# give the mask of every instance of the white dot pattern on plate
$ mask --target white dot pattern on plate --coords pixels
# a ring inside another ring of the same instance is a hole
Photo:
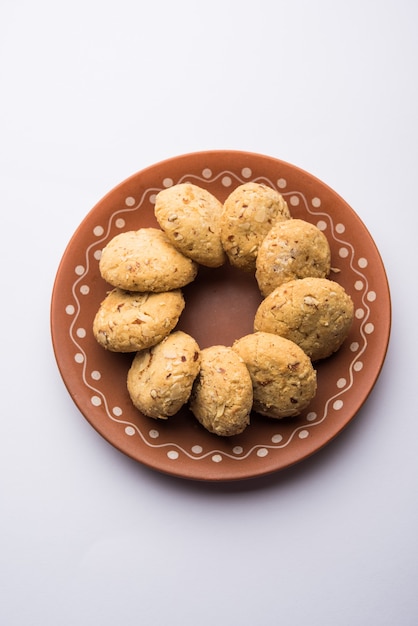
[[[290,445],[295,441],[302,441],[310,437],[310,430],[327,419],[328,411],[325,407],[323,414],[313,411],[306,412],[302,429],[298,424],[289,434],[277,427],[277,431],[266,441],[261,441],[249,447],[235,445],[229,452],[205,449],[197,442],[191,445],[187,450],[174,441],[161,444],[161,432],[155,428],[150,428],[144,433],[138,425],[126,423],[121,407],[109,405],[106,388],[99,370],[95,368],[89,375],[87,370],[89,356],[82,347],[86,337],[86,328],[77,322],[83,305],[76,295],[88,296],[90,292],[88,277],[92,262],[96,264],[100,260],[101,250],[110,238],[111,226],[120,230],[126,227],[126,214],[141,210],[145,203],[154,204],[158,189],[154,187],[144,191],[140,199],[128,194],[120,207],[115,207],[106,224],[97,224],[91,233],[94,239],[84,252],[84,260],[74,266],[75,281],[63,309],[69,321],[69,335],[75,347],[74,362],[80,365],[79,370],[88,391],[91,404],[103,411],[109,419],[120,424],[127,437],[139,436],[143,444],[157,449],[171,461],[176,461],[185,456],[196,461],[208,459],[215,464],[221,464],[226,457],[240,463],[253,454],[261,459]],[[352,355],[346,374],[335,380],[335,395],[328,400],[335,412],[344,409],[344,395],[353,386],[356,374],[362,371],[365,362],[362,357],[367,349],[369,336],[375,332],[377,313],[371,319],[373,303],[378,302],[378,293],[369,287],[369,281],[365,271],[370,263],[364,255],[357,256],[355,246],[343,239],[350,233],[346,225],[339,221],[335,223],[332,213],[327,211],[326,204],[319,196],[309,198],[297,189],[291,189],[287,179],[279,176],[275,182],[263,177],[254,177],[251,168],[245,166],[237,173],[226,171],[215,172],[209,167],[202,167],[201,175],[186,174],[177,180],[170,176],[160,180],[160,189],[188,181],[197,184],[205,183],[209,185],[218,180],[224,188],[229,189],[250,180],[267,184],[280,191],[289,205],[305,211],[320,230],[327,231],[327,236],[334,238],[335,253],[349,267],[352,274],[352,287],[361,299],[361,306],[356,306],[355,315],[359,329],[356,339],[351,341],[348,347]]]

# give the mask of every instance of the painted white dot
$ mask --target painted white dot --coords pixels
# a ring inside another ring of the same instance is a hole
[[[316,197],[315,196],[312,200],[312,206],[316,208],[319,208],[321,206],[321,202],[320,198]]]
[[[179,454],[178,452],[174,450],[171,450],[167,452],[167,457],[172,460],[177,460],[179,456]]]
[[[247,179],[251,177],[252,175],[252,170],[250,168],[246,167],[247,168],[243,168],[241,174],[242,172],[242,176]]]
[[[101,379],[101,373],[99,371],[95,370],[91,372],[91,376],[93,380],[97,380],[96,381]]]
[[[339,256],[342,258],[347,258],[349,254],[349,250],[347,248],[343,247],[341,247],[338,252]]]
[[[280,189],[284,189],[287,185],[287,183],[286,179],[282,178],[281,178],[277,180],[277,185]]]
[[[300,203],[300,198],[298,196],[294,195],[293,194],[290,198],[290,204],[293,206],[298,206]]]
[[[131,207],[135,205],[135,198],[131,196],[129,196],[125,198],[125,204],[126,206]]]
[[[362,370],[363,368],[363,362],[359,361],[357,361],[353,366],[355,371],[358,372]]]
[[[352,342],[350,345],[350,349],[353,353],[354,352],[358,351],[359,347],[359,343],[357,342]]]
[[[273,443],[279,443],[283,440],[283,436],[279,434],[274,434],[271,439]]]
[[[344,388],[346,386],[347,382],[345,378],[339,378],[337,382],[337,387],[340,388]]]
[[[157,439],[159,436],[159,431],[155,429],[151,429],[149,432],[149,434],[150,438],[155,439]]]
[[[225,187],[230,187],[232,183],[232,179],[228,176],[224,176],[222,179],[222,185]]]
[[[96,226],[93,230],[94,235],[98,237],[104,234],[104,228],[101,226]]]
[[[84,266],[80,265],[77,265],[75,268],[75,273],[80,276],[84,274],[85,269]]]
[[[95,395],[91,397],[91,402],[93,405],[94,406],[100,406],[102,403],[102,401],[100,397]]]
[[[87,285],[82,285],[80,288],[80,293],[83,295],[88,295],[90,291],[90,287]]]
[[[376,300],[377,296],[376,292],[372,291],[369,291],[367,295],[367,300],[370,302],[374,302]]]
[[[75,307],[72,305],[67,305],[65,309],[65,312],[69,315],[73,315],[75,311]]]
[[[359,267],[362,268],[366,268],[368,266],[368,262],[367,259],[363,258],[359,258],[358,263]]]
[[[327,229],[327,223],[323,220],[319,220],[316,225],[319,230],[324,231]]]
[[[77,336],[80,338],[85,338],[86,334],[86,330],[83,328],[78,328],[76,332]]]
[[[307,421],[311,422],[315,420],[317,417],[317,413],[312,411],[308,413],[306,417]]]
[[[212,456],[212,461],[216,463],[218,463],[222,461],[222,456],[220,454],[216,454]]]
[[[130,426],[126,426],[125,429],[125,431],[126,435],[131,436],[135,435],[135,431],[134,427]]]
[[[239,455],[243,453],[243,448],[240,446],[234,446],[233,451],[234,454]]]
[[[155,204],[156,200],[156,194],[151,194],[150,197],[150,202],[151,204]]]
[[[366,334],[371,334],[373,333],[375,328],[373,323],[369,323],[365,325],[364,330]]]
[[[194,445],[193,447],[192,445],[192,452],[195,454],[201,454],[203,450],[202,446],[198,445]]]
[[[102,253],[101,249],[97,250],[96,250],[93,255],[96,260],[99,261],[102,255]]]
[[[121,407],[115,406],[112,410],[113,415],[117,416],[115,417],[120,417],[123,413]]]
[[[345,225],[341,223],[337,223],[335,228],[336,232],[340,234],[344,233],[345,231]]]
[[[115,226],[119,229],[121,229],[125,227],[126,223],[124,219],[122,218],[117,218],[115,222]]]
[[[263,458],[267,456],[268,454],[268,449],[266,448],[261,448],[257,450],[257,456]]]
[[[343,401],[341,400],[336,400],[333,404],[334,411],[335,410],[340,410],[343,406]]]
[[[205,168],[202,172],[202,176],[206,179],[208,179],[212,176],[212,172],[210,168]]]
[[[355,317],[358,319],[363,319],[365,314],[364,310],[360,308],[357,308],[355,312]]]
[[[79,363],[83,363],[84,361],[84,355],[81,353],[76,353],[74,357],[75,362]]]
[[[306,430],[302,430],[298,433],[298,437],[301,439],[305,439],[309,436],[309,432]]]
[[[169,188],[169,187],[173,186],[174,182],[174,180],[168,177],[163,180],[163,185],[165,188]]]
[[[357,280],[354,285],[354,287],[357,291],[361,291],[362,290],[364,285],[362,281],[361,280]]]

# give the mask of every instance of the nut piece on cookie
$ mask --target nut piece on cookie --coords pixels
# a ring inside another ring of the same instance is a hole
[[[93,334],[100,345],[113,352],[135,352],[156,344],[168,335],[176,325],[185,305],[181,290],[176,290],[160,293],[145,293],[129,292],[114,288],[102,302],[96,314],[93,324]]]
[[[292,219],[277,223],[268,233],[259,248],[256,264],[256,279],[261,292],[265,297],[281,284],[297,278],[314,277],[326,278],[330,272],[331,258],[330,246],[324,233],[314,225],[301,219]]]
[[[220,222],[223,206],[209,191],[191,183],[181,183],[160,191],[157,195],[154,210],[156,218],[160,226],[166,234],[172,245],[185,255],[200,264],[209,267],[219,267],[225,262],[226,258],[220,239]]]
[[[291,218],[287,203],[279,192],[264,184],[252,182],[248,182],[237,187],[224,202],[221,224],[221,238],[223,247],[232,265],[247,272],[255,272],[256,261],[259,245],[274,224]]]
[[[156,228],[142,228],[136,231],[129,231],[118,234],[106,245],[102,252],[99,264],[101,276],[111,285],[125,290],[143,292],[163,292],[180,288],[193,281],[197,273],[197,265],[190,259],[185,256],[172,245],[164,232]]]
[[[257,332],[245,336],[235,341],[232,347],[243,360],[248,368],[252,381],[254,398],[253,409],[260,414],[269,417],[279,419],[298,415],[307,407],[316,394],[316,373],[309,358],[299,346],[289,340],[270,333]]]
[[[354,311],[353,301],[340,284],[325,278],[305,278],[288,282],[279,286],[262,301],[256,313],[254,323],[254,330],[273,333],[291,340],[300,346],[309,357],[314,361],[328,357],[339,349],[347,336],[352,324]]]
[[[179,411],[184,404],[188,401],[194,381],[199,371],[200,363],[200,349],[196,341],[189,335],[181,331],[175,331],[155,346],[137,353],[128,372],[127,381],[128,392],[135,407],[145,415],[157,419],[167,419]]]
[[[189,403],[189,407],[196,418],[209,432],[221,436],[233,436],[241,433],[249,425],[253,398],[252,385],[249,373],[241,358],[230,347],[222,346],[212,346],[202,350],[200,372],[195,381]]]

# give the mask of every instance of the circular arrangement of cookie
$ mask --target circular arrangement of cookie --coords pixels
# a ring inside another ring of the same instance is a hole
[[[265,416],[278,419],[299,415],[310,403],[315,395],[317,386],[316,375],[311,360],[300,347],[293,342],[277,335],[260,331],[245,336],[235,341],[232,347],[242,358],[248,369],[252,380],[253,392],[253,407],[255,411]]]
[[[250,414],[253,404],[253,390],[251,378],[247,368],[243,361],[231,347],[221,346],[212,346],[202,350],[200,371],[194,383],[189,405],[192,412],[197,419],[208,431],[221,436],[230,436],[240,434],[250,424]]]
[[[342,286],[334,281],[324,278],[313,278],[309,277],[290,281],[279,286],[264,299],[258,308],[254,321],[254,330],[273,333],[291,340],[301,347],[308,356],[314,361],[328,357],[339,349],[346,338],[353,322],[354,312],[353,302]]]
[[[176,326],[185,305],[184,297],[181,290],[153,293],[130,292],[116,288],[109,292],[100,305],[93,322],[93,332],[98,343],[108,350],[115,352],[133,352],[142,350],[156,344],[167,336]]]
[[[301,219],[292,219],[280,222],[271,228],[259,247],[256,264],[256,279],[261,292],[265,297],[279,285],[290,280],[307,277],[327,277],[331,267],[331,255],[329,243],[324,233],[314,225]]]
[[[247,182],[237,187],[227,198],[224,203],[221,224],[221,238],[223,247],[231,264],[238,268],[248,272],[254,272],[256,268],[256,261],[259,245],[275,223],[291,218],[287,203],[279,192],[264,184],[251,182]]]
[[[273,419],[291,418],[301,414],[315,397],[318,379],[312,362],[328,357],[340,348],[347,336],[353,320],[353,301],[340,284],[328,279],[331,265],[330,246],[324,233],[311,223],[292,217],[286,202],[279,192],[264,184],[249,182],[237,187],[222,203],[206,190],[190,183],[181,183],[160,191],[156,197],[154,213],[160,228],[146,228],[117,234],[102,250],[99,266],[101,276],[112,288],[100,305],[93,323],[93,333],[99,344],[110,351],[135,353],[127,378],[127,389],[133,405],[150,418],[165,420],[174,415],[186,404],[198,422],[211,433],[225,437],[240,435],[249,424],[251,411]],[[201,350],[195,338],[175,328],[186,305],[181,288],[194,281],[200,264],[213,269],[227,263],[253,274],[263,298],[254,316],[254,332],[235,341],[232,346],[216,345]]]
[[[115,236],[103,249],[99,263],[100,274],[112,286],[131,291],[146,292],[163,292],[183,287],[195,279],[198,267],[196,263],[173,247],[167,236],[162,230],[155,228],[142,228],[136,231],[123,232]]]
[[[193,383],[200,369],[200,348],[193,337],[181,331],[175,331],[151,348],[138,352],[134,358],[128,373],[127,382],[128,392],[133,403],[143,414],[156,419],[166,419],[178,412],[188,400],[191,392]]]
[[[220,223],[223,206],[219,200],[206,190],[190,183],[181,183],[163,190],[157,194],[155,204],[155,215],[160,226],[174,247],[191,259],[202,265],[210,267],[219,267],[224,263],[226,258],[220,237]]]

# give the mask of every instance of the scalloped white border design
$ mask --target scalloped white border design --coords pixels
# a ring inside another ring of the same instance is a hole
[[[226,169],[214,176],[209,168],[203,168],[201,177],[195,174],[186,174],[176,181],[166,178],[162,181],[162,186],[149,188],[144,191],[139,201],[131,197],[125,198],[125,207],[117,210],[109,217],[106,229],[99,225],[94,228],[94,234],[98,237],[85,249],[85,265],[74,268],[77,277],[72,286],[72,294],[75,304],[65,303],[65,311],[73,316],[69,330],[70,338],[76,349],[76,361],[82,365],[82,380],[91,395],[92,406],[103,406],[108,418],[124,427],[126,436],[138,435],[144,444],[152,448],[166,448],[168,457],[174,461],[182,454],[192,460],[197,461],[211,457],[214,463],[219,463],[225,457],[241,462],[254,454],[264,458],[271,451],[286,448],[297,437],[304,439],[309,436],[309,430],[325,421],[331,409],[338,410],[343,404],[342,399],[345,393],[353,386],[355,372],[361,370],[362,365],[361,358],[367,348],[367,336],[374,328],[370,321],[370,308],[367,301],[369,283],[360,265],[367,266],[367,260],[358,259],[356,268],[354,247],[340,236],[344,231],[344,226],[335,224],[331,215],[320,209],[321,203],[320,197],[312,199],[313,209],[302,192],[285,190],[287,184],[284,179],[279,179],[276,183],[265,177],[253,177],[250,168],[243,168],[240,176]],[[331,236],[349,258],[351,271],[358,276],[358,290],[362,292],[362,301],[363,307],[360,328],[362,343],[353,349],[353,358],[347,368],[347,378],[342,380],[341,388],[326,401],[322,415],[308,414],[307,420],[312,419],[310,423],[297,426],[286,439],[280,434],[280,422],[277,423],[277,434],[272,437],[271,441],[255,444],[246,451],[238,446],[233,449],[234,455],[215,448],[204,452],[200,445],[193,446],[190,452],[177,443],[158,443],[158,427],[150,428],[146,436],[136,424],[123,419],[122,409],[116,407],[110,409],[106,394],[87,380],[88,355],[83,348],[76,330],[77,321],[81,311],[80,299],[77,294],[90,268],[91,258],[91,250],[108,239],[113,223],[120,219],[121,228],[124,222],[122,216],[127,213],[139,210],[146,200],[154,204],[155,195],[162,189],[181,182],[212,183],[219,179],[226,189],[235,183],[240,184],[250,181],[264,183],[278,190],[290,203],[290,207],[302,202],[306,212],[314,217],[318,226],[322,222],[325,227],[330,229]],[[376,294],[373,295],[368,301],[373,301]]]

